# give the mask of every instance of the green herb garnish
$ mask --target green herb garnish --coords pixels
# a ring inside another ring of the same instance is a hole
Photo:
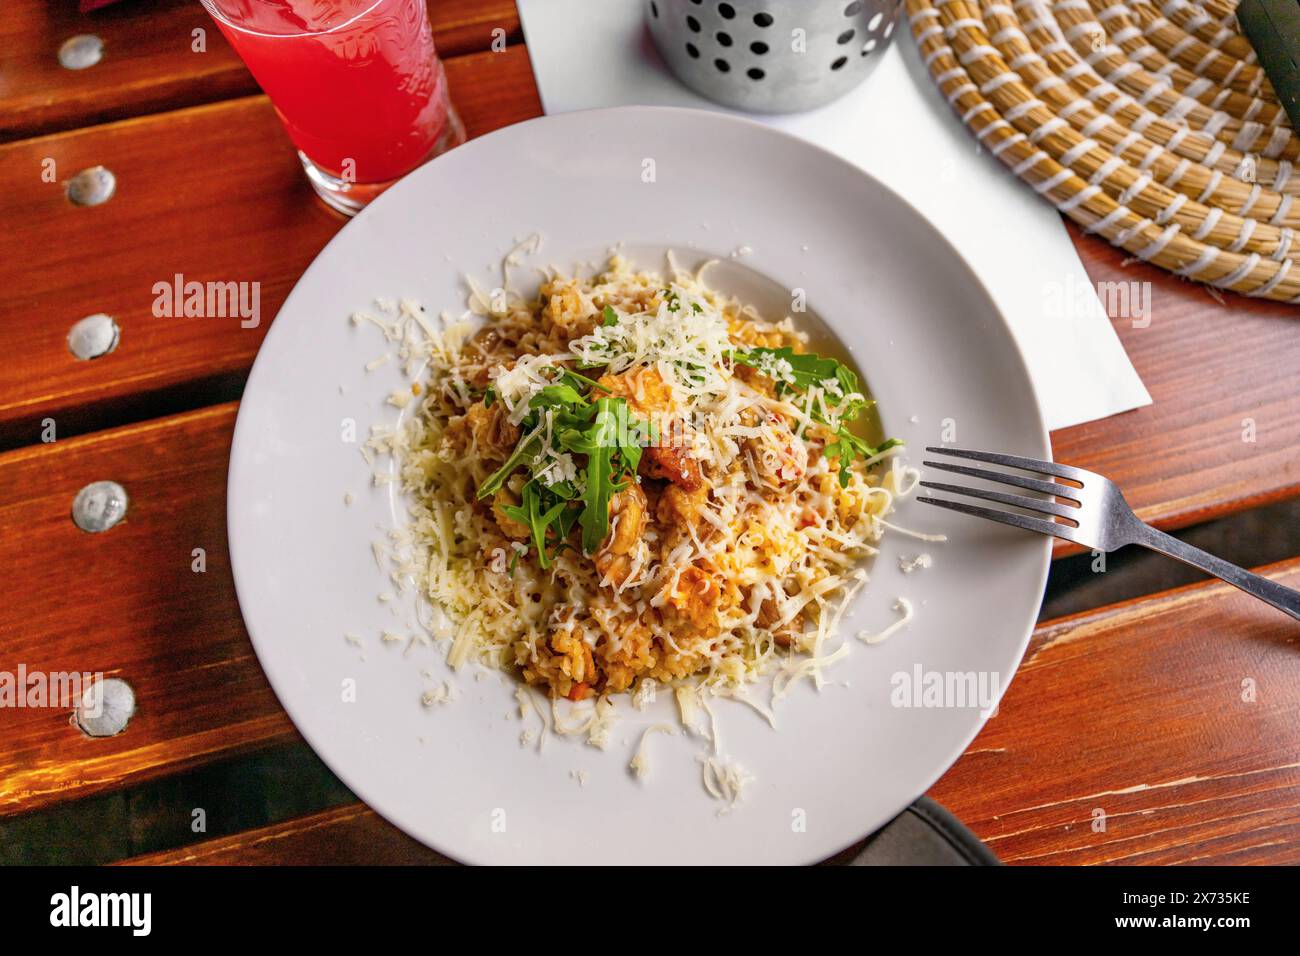
[[[529,411],[522,421],[523,435],[507,461],[478,487],[479,499],[495,495],[513,473],[525,467],[531,475],[521,489],[519,505],[502,505],[503,514],[527,527],[542,569],[548,568],[576,525],[580,527],[582,552],[589,554],[598,549],[609,531],[609,509],[612,496],[635,478],[641,455],[641,442],[655,430],[630,417],[625,398],[608,395],[608,390],[592,380],[562,368],[551,384],[543,386],[529,401]],[[545,469],[554,456],[547,455],[541,425],[548,414],[553,451],[573,455],[576,476],[547,483]]]
[[[568,442],[561,438],[571,450],[587,453],[586,486],[584,492],[584,505],[579,521],[582,531],[582,545],[584,553],[591,554],[598,548],[608,532],[610,500],[614,492],[615,456],[618,424],[613,410],[615,402],[623,403],[623,399],[600,398],[598,402],[594,423],[588,431],[580,435],[568,431]]]
[[[775,380],[778,396],[817,387],[842,400],[836,422],[829,421],[818,403],[813,403],[808,410],[814,420],[834,429],[833,439],[826,445],[826,454],[839,462],[839,480],[842,487],[847,486],[850,476],[850,466],[855,458],[869,459],[890,448],[903,444],[901,440],[889,439],[876,449],[849,430],[849,423],[871,404],[861,395],[859,378],[850,368],[835,359],[811,353],[797,353],[788,347],[777,348],[756,347],[732,352],[732,361],[752,367]]]

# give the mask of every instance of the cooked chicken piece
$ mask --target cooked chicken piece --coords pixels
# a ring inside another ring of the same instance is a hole
[[[639,472],[645,476],[665,479],[694,490],[702,483],[700,464],[689,455],[689,443],[679,420],[670,420],[673,404],[672,392],[656,368],[644,368],[614,375],[603,376],[597,383],[613,395],[625,398],[634,414],[650,420],[656,427],[661,445],[650,445],[643,450]]]
[[[480,456],[485,460],[504,462],[514,450],[519,438],[519,428],[509,422],[501,402],[494,402],[490,408],[481,401],[470,406],[461,422],[460,426],[475,445]]]
[[[709,496],[708,489],[700,485],[690,488],[680,485],[667,485],[660,495],[656,510],[656,519],[670,534],[676,530],[686,535],[689,528],[697,527],[700,520],[700,513],[707,504]]]
[[[647,499],[639,485],[630,481],[622,490],[615,493],[611,498],[610,507],[611,531],[603,547],[615,554],[628,554],[640,538],[646,522]]]
[[[527,541],[530,536],[530,529],[525,525],[508,516],[504,510],[505,506],[517,507],[521,501],[507,488],[500,488],[493,497],[492,512],[494,518],[501,531],[506,537],[516,540]]]
[[[771,631],[778,623],[781,617],[776,604],[771,598],[767,598],[761,603],[756,622],[758,626]],[[791,646],[795,630],[795,621],[788,621],[778,627],[773,632],[774,641],[779,647],[787,648]]]
[[[611,395],[626,399],[630,408],[635,414],[645,417],[659,417],[673,408],[673,398],[671,389],[656,368],[638,368],[614,375],[603,375],[597,383]]]
[[[607,580],[615,586],[621,586],[631,572],[634,564],[631,553],[640,541],[646,524],[647,502],[645,494],[637,484],[629,483],[624,489],[614,494],[610,504],[611,531],[594,557],[594,563],[603,580]]]
[[[639,472],[648,477],[665,479],[689,491],[695,491],[703,486],[703,474],[699,464],[682,445],[648,446],[643,450]]]

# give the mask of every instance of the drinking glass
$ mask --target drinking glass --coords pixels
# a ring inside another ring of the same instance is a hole
[[[424,0],[200,0],[268,96],[295,146],[310,183],[326,204],[352,216],[401,176],[465,139],[463,127],[448,97],[443,67],[436,54]]]

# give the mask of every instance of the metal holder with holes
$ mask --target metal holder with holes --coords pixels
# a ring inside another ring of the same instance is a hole
[[[868,76],[892,37],[902,0],[646,0],[645,11],[649,30],[661,55],[682,83],[719,104],[754,112],[793,112],[823,105],[849,92]]]

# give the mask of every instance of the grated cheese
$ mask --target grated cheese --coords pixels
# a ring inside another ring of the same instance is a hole
[[[459,691],[455,684],[450,681],[444,681],[443,683],[424,692],[421,697],[422,705],[427,708],[453,702],[459,699]]]
[[[912,559],[908,559],[901,556],[899,558],[899,567],[903,574],[910,574],[919,569],[929,569],[932,565],[932,558],[930,554],[922,552]]]
[[[702,776],[704,788],[711,796],[725,804],[718,812],[719,817],[733,811],[742,799],[744,790],[754,779],[737,761],[727,758],[707,757],[702,759]]]
[[[659,723],[647,727],[642,733],[638,747],[632,759],[629,764],[629,768],[638,779],[647,779],[649,772],[647,744],[651,735],[655,733],[662,733],[669,736],[676,736],[677,729],[667,724]]]
[[[914,617],[914,610],[910,601],[900,595],[893,605],[893,609],[901,614],[900,619],[891,624],[878,633],[874,634],[864,631],[858,633],[858,638],[868,644],[877,644],[883,642],[895,633],[905,627]]]
[[[699,686],[691,684],[681,684],[675,688],[675,696],[679,711],[679,719],[682,727],[690,734],[708,739],[713,739],[704,730],[702,720],[707,715],[702,706]]]

